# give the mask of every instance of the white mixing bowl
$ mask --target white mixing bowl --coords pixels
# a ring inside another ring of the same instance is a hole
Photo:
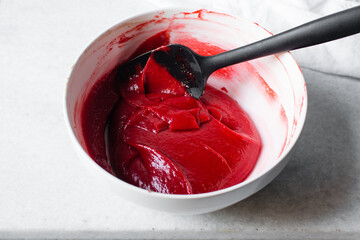
[[[73,142],[82,161],[99,181],[124,198],[143,206],[150,208],[168,212],[184,214],[196,214],[214,211],[231,205],[257,192],[277,176],[290,159],[290,152],[299,137],[304,124],[307,108],[307,97],[306,86],[300,69],[293,57],[287,52],[263,58],[240,64],[234,66],[235,72],[229,79],[220,78],[215,75],[211,76],[208,83],[219,89],[225,87],[229,95],[237,101],[253,120],[260,133],[263,143],[263,147],[258,162],[250,175],[244,182],[225,189],[201,194],[185,195],[176,195],[151,192],[129,184],[115,177],[103,169],[89,157],[82,133],[80,113],[87,95],[97,81],[127,59],[144,40],[160,32],[169,29],[170,42],[186,43],[184,36],[191,36],[201,42],[206,42],[220,47],[227,50],[270,36],[269,32],[256,24],[242,18],[204,10],[191,12],[180,9],[172,9],[142,14],[121,22],[105,32],[95,40],[80,56],[72,72],[66,89],[65,110],[67,117],[66,122]]]

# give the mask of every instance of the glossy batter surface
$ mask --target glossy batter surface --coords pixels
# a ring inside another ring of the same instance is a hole
[[[226,89],[222,91],[209,86],[205,90],[204,95],[198,100],[189,96],[182,84],[176,80],[151,57],[143,70],[140,66],[134,75],[115,74],[120,70],[116,69],[98,80],[85,100],[81,114],[83,135],[88,153],[98,164],[110,173],[129,183],[151,191],[174,194],[193,194],[213,191],[229,187],[244,181],[256,164],[262,145],[260,137],[252,121],[236,102],[225,93]],[[147,39],[135,50],[130,59],[145,52],[170,43],[168,31],[163,31]],[[216,46],[200,42],[191,38],[183,38],[180,43],[186,45],[201,55],[212,55],[224,51]],[[213,73],[224,78],[231,74],[231,66]]]
[[[108,151],[112,168],[116,176],[132,184],[151,191],[176,194],[186,194],[203,193],[225,188],[239,183],[245,179],[253,168],[257,160],[261,147],[261,141],[258,133],[250,118],[240,107],[237,103],[224,93],[208,85],[203,96],[198,100],[189,96],[184,87],[164,69],[150,57],[145,68],[127,79],[122,79],[122,86],[120,87],[121,97],[110,119],[108,129]]]

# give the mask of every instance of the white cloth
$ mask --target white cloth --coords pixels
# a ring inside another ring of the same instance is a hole
[[[275,34],[297,26],[320,17],[353,7],[358,6],[360,2],[359,0],[294,0],[290,1],[284,0],[202,0],[195,1],[191,0],[181,0],[181,7],[204,8],[212,9],[229,13],[233,15],[242,16],[261,25],[271,32]],[[353,36],[309,48],[298,50],[292,52],[294,56],[301,66],[307,68],[333,74],[360,78],[360,33]],[[156,5],[160,8],[173,7],[179,7],[178,1],[164,0],[147,0],[152,4]]]

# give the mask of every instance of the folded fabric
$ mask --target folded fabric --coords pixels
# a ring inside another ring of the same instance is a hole
[[[204,8],[229,13],[233,15],[241,16],[258,23],[274,34],[316,19],[329,14],[360,5],[360,0],[294,0],[290,1],[280,0],[221,0],[200,0],[196,1],[190,0],[183,0],[180,7],[199,8]],[[319,71],[334,74],[360,78],[360,33],[353,36],[304,49],[298,50],[292,52],[296,60],[299,62],[300,66]],[[178,7],[178,2],[169,0],[148,0],[152,4],[156,4],[159,8]]]

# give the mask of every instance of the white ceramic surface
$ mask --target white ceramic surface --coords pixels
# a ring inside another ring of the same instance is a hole
[[[78,99],[85,98],[86,94],[97,81],[117,65],[129,57],[136,48],[145,39],[176,24],[181,24],[182,28],[177,28],[170,32],[171,42],[182,42],[181,36],[184,32],[198,39],[226,49],[234,48],[270,35],[267,31],[255,24],[241,18],[237,18],[227,15],[203,11],[190,14],[181,14],[182,10],[167,10],[163,12],[153,12],[141,15],[124,21],[111,28],[95,40],[83,53],[78,60],[69,79],[66,98],[67,125],[72,139],[80,158],[86,166],[100,182],[128,200],[147,207],[163,211],[184,214],[195,214],[208,212],[220,209],[235,203],[255,193],[276,177],[290,159],[289,153],[298,139],[304,123],[307,106],[307,97],[305,83],[298,65],[289,53],[285,53],[256,60],[235,66],[236,73],[231,80],[211,77],[208,83],[218,88],[226,87],[230,95],[249,113],[260,133],[263,143],[263,148],[258,162],[250,176],[243,182],[229,188],[209,193],[189,195],[173,195],[150,192],[128,184],[110,174],[97,165],[87,154],[83,142],[80,125],[76,116],[82,106],[77,104]],[[137,31],[136,36],[124,43],[118,40],[134,35],[134,31],[129,31],[146,22],[151,22],[154,18],[163,20],[148,24]],[[254,72],[266,82],[260,82],[251,77]],[[274,92],[276,97],[269,98]],[[115,47],[113,42],[120,42]]]

